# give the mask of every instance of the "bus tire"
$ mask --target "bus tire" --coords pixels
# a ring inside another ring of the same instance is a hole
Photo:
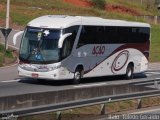
[[[125,78],[129,80],[129,79],[133,79],[133,76],[134,68],[133,64],[130,64],[127,66]]]
[[[82,68],[78,68],[75,70],[73,82],[71,83],[75,84],[79,84],[81,80],[83,77],[83,69]]]

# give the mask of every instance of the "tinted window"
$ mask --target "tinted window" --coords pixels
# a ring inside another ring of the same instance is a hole
[[[83,26],[83,28],[82,28],[79,40],[78,47],[80,47],[86,44],[102,44],[104,40],[105,35],[104,31],[105,33],[105,27],[101,26]]]
[[[113,43],[117,44],[124,43],[142,43],[149,40],[150,30],[150,28],[140,27],[120,27],[109,26],[105,27],[105,40],[106,42],[104,43],[108,43],[112,44]]]
[[[101,26],[83,26],[80,36],[79,40],[78,47],[80,47],[87,44],[113,44],[130,43],[142,43],[149,40],[150,34],[150,28],[144,27],[130,27],[112,26],[105,26],[107,27]]]

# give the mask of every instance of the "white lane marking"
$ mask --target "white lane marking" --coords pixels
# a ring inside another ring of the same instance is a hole
[[[160,111],[160,108],[156,108],[158,109],[147,110],[136,112],[130,113],[133,114],[139,114],[148,113],[156,111]]]
[[[72,86],[75,88],[87,87],[91,87],[96,86],[106,85],[108,83],[101,83],[97,84],[93,84],[83,85]]]
[[[153,76],[153,74],[147,74],[148,78],[150,76]]]
[[[146,72],[146,74],[160,74],[160,72]]]
[[[159,75],[160,73],[160,72],[145,72],[147,76]]]
[[[8,80],[2,81],[0,82],[6,83],[13,82],[17,82],[21,80],[19,79],[15,79],[17,80]]]

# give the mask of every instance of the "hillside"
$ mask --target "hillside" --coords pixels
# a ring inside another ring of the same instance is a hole
[[[123,19],[128,20],[133,20],[133,21],[137,20],[136,16],[143,15],[158,15],[159,13],[155,6],[154,5],[154,0],[144,0],[142,1],[146,1],[141,4],[140,0],[112,0],[106,0],[105,10],[101,10],[95,7],[91,2],[91,0],[40,0],[11,0],[11,4],[10,21],[11,26],[15,28],[25,25],[27,22],[34,18],[42,15],[51,14],[59,14],[76,15],[80,15],[99,16],[105,18]],[[0,26],[5,26],[5,22],[6,4],[6,0],[1,0],[0,5]],[[144,21],[141,19],[137,19],[141,21]],[[147,1],[151,1],[152,2],[147,2]]]

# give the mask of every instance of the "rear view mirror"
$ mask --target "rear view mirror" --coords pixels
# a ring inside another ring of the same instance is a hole
[[[67,33],[61,36],[59,41],[58,44],[58,48],[62,48],[64,40],[69,36],[73,34],[71,33]]]
[[[19,36],[25,32],[23,31],[19,31],[21,32],[17,32],[13,37],[13,44],[16,45],[16,43],[18,36]]]

